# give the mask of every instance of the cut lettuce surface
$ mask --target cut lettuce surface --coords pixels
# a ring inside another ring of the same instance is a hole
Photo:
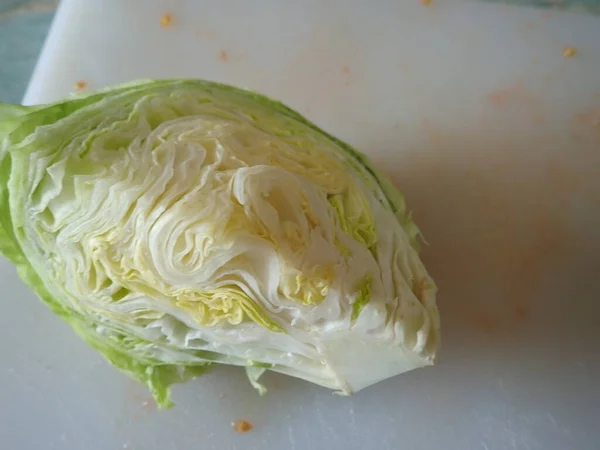
[[[21,278],[58,315],[117,368],[148,386],[160,407],[170,406],[169,386],[199,376],[212,363],[244,366],[251,383],[261,394],[266,390],[258,380],[266,369],[287,374],[348,394],[402,372],[433,363],[439,346],[439,318],[435,300],[436,288],[418,256],[419,232],[405,206],[403,197],[364,155],[326,133],[286,106],[256,93],[202,80],[148,80],[115,87],[51,104],[28,107],[0,103],[0,252],[14,263]]]

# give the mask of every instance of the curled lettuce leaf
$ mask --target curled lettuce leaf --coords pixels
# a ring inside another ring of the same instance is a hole
[[[0,104],[0,251],[16,265],[19,274],[38,296],[116,367],[149,387],[160,406],[170,406],[169,386],[198,376],[212,363],[245,366],[252,385],[265,392],[258,379],[266,369],[281,372],[348,394],[401,372],[433,363],[439,344],[439,319],[435,301],[436,288],[418,256],[419,231],[407,210],[402,196],[364,155],[326,133],[286,106],[253,92],[202,80],[166,80],[131,83],[48,105],[29,107]]]

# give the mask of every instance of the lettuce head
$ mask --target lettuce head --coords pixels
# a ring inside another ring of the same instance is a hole
[[[244,366],[253,385],[263,393],[259,378],[266,369],[291,375],[347,395],[396,374],[433,363],[439,346],[439,319],[435,301],[436,288],[418,256],[419,232],[407,211],[401,194],[361,153],[324,132],[288,107],[255,93],[220,84],[198,80],[164,80],[133,83],[47,105],[28,107],[0,104],[0,251],[14,263],[20,276],[54,312],[68,322],[77,333],[119,369],[148,386],[160,406],[169,406],[169,385],[200,375],[212,363]]]

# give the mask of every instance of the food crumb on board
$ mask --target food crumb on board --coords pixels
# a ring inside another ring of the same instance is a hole
[[[80,91],[86,88],[87,86],[87,82],[83,81],[77,81],[74,86],[74,87],[76,91]]]
[[[420,0],[420,3],[423,5],[431,5],[432,1],[433,0]]]
[[[226,62],[229,60],[229,56],[227,51],[225,50],[221,50],[221,51],[219,54],[219,58],[222,62]]]
[[[172,14],[168,13],[166,13],[162,15],[160,21],[160,26],[164,28],[165,28],[171,25],[173,21],[173,17]]]
[[[577,52],[575,48],[570,46],[568,47],[566,47],[563,51],[563,55],[566,59],[567,58],[575,56]]]
[[[514,308],[513,312],[513,316],[517,321],[522,322],[527,322],[531,315],[530,307],[529,309],[527,306],[519,305]]]
[[[479,333],[487,334],[487,335],[491,334],[498,329],[499,321],[493,318],[490,314],[483,312],[475,312],[470,315],[470,321],[475,328]]]
[[[576,124],[583,125],[595,128],[600,128],[600,108],[593,109],[574,115],[573,119]]]
[[[245,420],[239,420],[237,421],[232,423],[232,427],[236,432],[243,433],[249,432],[253,427],[252,423],[249,422]]]

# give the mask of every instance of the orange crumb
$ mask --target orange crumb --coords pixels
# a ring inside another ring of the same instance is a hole
[[[430,5],[432,1],[430,0],[420,0],[421,4],[426,5]]]
[[[574,122],[581,125],[586,125],[595,128],[600,128],[600,108],[596,108],[598,109],[593,109],[577,114],[573,118]]]
[[[344,74],[348,74],[350,73],[350,69],[346,64],[345,66],[343,66],[342,71]]]
[[[512,86],[507,88],[495,90],[488,95],[488,100],[495,106],[504,106],[511,98],[515,97],[515,93],[517,90],[517,88]]]
[[[566,58],[572,57],[576,55],[577,52],[575,48],[573,47],[566,47],[563,52],[563,56]]]
[[[520,305],[515,307],[513,311],[513,315],[516,320],[520,322],[524,322],[528,320],[529,319],[531,315],[531,311],[530,310],[527,306]]]
[[[227,51],[223,50],[219,53],[219,58],[222,62],[226,62],[229,60],[229,56]]]
[[[470,320],[475,329],[480,332],[486,334],[490,334],[497,330],[499,325],[498,321],[493,318],[489,314],[481,312],[477,312],[470,315]]]
[[[173,17],[172,14],[168,13],[166,13],[162,15],[160,21],[160,26],[164,28],[165,28],[171,25],[173,21]]]
[[[76,91],[80,91],[86,88],[87,86],[87,82],[83,81],[77,81],[74,86]]]
[[[488,94],[488,101],[496,107],[499,108],[514,106],[519,106],[524,107],[530,110],[530,112],[535,113],[539,112],[539,100],[534,97],[526,88],[522,83],[518,82],[512,85],[496,90]]]
[[[242,433],[246,433],[253,429],[253,425],[249,422],[245,420],[239,420],[231,424],[233,428],[236,432]]]

